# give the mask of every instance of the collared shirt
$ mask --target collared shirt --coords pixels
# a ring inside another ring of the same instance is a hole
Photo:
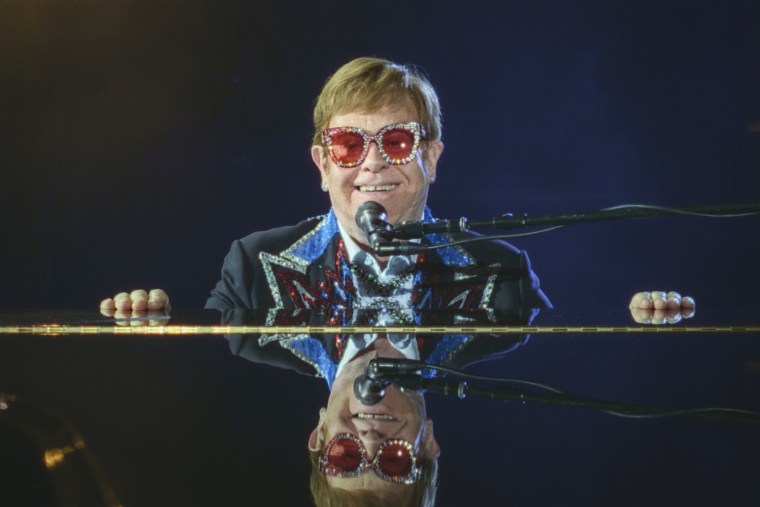
[[[377,282],[384,285],[391,284],[399,276],[406,276],[404,283],[393,289],[390,295],[384,296],[373,290],[372,286],[360,279],[356,280],[357,294],[359,298],[359,307],[368,308],[373,308],[377,305],[382,305],[383,301],[390,299],[397,302],[401,308],[409,308],[411,303],[411,292],[413,285],[413,271],[417,261],[417,254],[411,255],[394,255],[389,258],[385,268],[381,268],[375,256],[361,249],[358,245],[338,222],[340,232],[350,263],[366,273],[376,277]]]

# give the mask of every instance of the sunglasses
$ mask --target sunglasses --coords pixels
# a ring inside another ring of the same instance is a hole
[[[369,150],[369,143],[374,141],[383,159],[391,165],[401,165],[411,162],[414,158],[424,133],[422,127],[416,122],[410,123],[397,123],[388,125],[379,130],[374,136],[359,128],[353,127],[340,127],[325,129],[322,133],[322,144],[326,147],[333,162],[340,167],[347,168],[356,167],[364,161]]]
[[[416,463],[416,457],[413,445],[407,441],[399,439],[390,439],[385,441],[380,445],[374,458],[370,461],[365,447],[358,437],[349,433],[339,433],[330,440],[319,458],[320,472],[329,476],[340,477],[355,477],[360,475],[368,468],[372,468],[381,479],[395,483],[412,484],[419,479],[420,471]]]

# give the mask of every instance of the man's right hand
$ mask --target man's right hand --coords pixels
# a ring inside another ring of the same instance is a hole
[[[100,309],[101,313],[107,316],[113,316],[116,312],[135,311],[163,311],[167,313],[171,310],[168,294],[161,289],[154,289],[149,292],[141,289],[135,290],[130,293],[124,292],[118,294],[111,298],[104,299],[100,304]]]

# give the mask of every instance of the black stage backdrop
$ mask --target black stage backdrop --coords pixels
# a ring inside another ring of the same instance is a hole
[[[756,1],[400,1],[368,2],[346,1],[25,1],[0,1],[0,308],[95,308],[99,300],[124,289],[163,287],[177,309],[200,309],[216,280],[230,241],[254,231],[287,224],[325,212],[329,205],[309,156],[312,105],[328,74],[353,57],[372,55],[422,66],[436,86],[443,105],[445,150],[429,200],[435,216],[483,218],[507,212],[538,214],[567,211],[588,211],[625,203],[692,205],[757,201],[760,161],[760,3]],[[540,236],[514,239],[513,244],[528,251],[544,288],[559,311],[572,307],[624,309],[631,293],[646,289],[675,289],[695,296],[701,306],[757,305],[758,219],[664,219],[578,225]]]
[[[177,307],[200,308],[214,283],[230,241],[253,231],[288,224],[326,211],[328,205],[309,155],[312,104],[326,77],[341,64],[356,56],[373,55],[422,65],[438,89],[443,105],[445,150],[429,202],[436,216],[482,218],[507,212],[538,213],[593,210],[620,203],[699,204],[758,200],[760,143],[760,6],[756,1],[574,2],[364,2],[165,1],[0,2],[1,178],[2,230],[0,304],[4,307],[90,307],[114,291],[142,287],[164,287]],[[753,220],[668,219],[664,222],[583,225],[513,242],[530,252],[547,291],[558,305],[582,294],[591,303],[608,303],[611,289],[630,290],[654,286],[688,291],[691,277],[708,276],[735,295],[752,295],[742,278],[757,279],[758,235]],[[683,259],[702,259],[698,272]]]

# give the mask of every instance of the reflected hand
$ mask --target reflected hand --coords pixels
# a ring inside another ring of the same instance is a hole
[[[102,315],[119,319],[144,319],[148,317],[164,317],[169,314],[171,307],[168,295],[161,289],[154,289],[149,292],[139,289],[130,293],[122,292],[111,298],[104,299],[100,304],[100,311]],[[132,320],[123,322],[116,322],[120,325],[158,325],[165,322],[165,320]]]
[[[629,304],[632,318],[639,324],[674,324],[694,316],[695,312],[695,302],[693,298],[688,296],[682,297],[679,293],[672,291],[666,293],[661,291],[635,293]]]

